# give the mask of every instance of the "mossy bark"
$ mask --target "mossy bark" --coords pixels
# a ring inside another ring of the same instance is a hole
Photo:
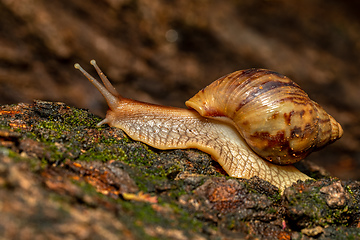
[[[0,229],[0,236],[4,238],[17,239],[29,237],[43,236],[49,239],[63,238],[92,239],[102,238],[153,239],[205,239],[255,237],[260,239],[295,238],[306,236],[321,239],[346,236],[356,238],[360,236],[360,183],[355,181],[343,181],[329,177],[307,182],[300,182],[285,190],[284,194],[280,195],[274,186],[257,178],[248,180],[230,178],[222,171],[220,166],[206,154],[193,150],[160,151],[131,140],[121,130],[105,126],[96,128],[96,123],[102,120],[85,110],[70,107],[62,103],[36,101],[32,104],[5,105],[0,107],[0,204],[1,208]]]

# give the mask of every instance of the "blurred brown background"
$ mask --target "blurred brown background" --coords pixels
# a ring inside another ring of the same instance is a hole
[[[342,124],[345,134],[341,140],[308,158],[323,166],[332,174],[343,179],[360,179],[360,56],[360,3],[356,1],[313,0],[295,1],[280,0],[276,1],[202,1],[112,0],[96,1],[64,0],[0,0],[0,104],[30,102],[34,99],[65,102],[70,105],[89,109],[94,113],[104,117],[107,107],[101,95],[72,65],[78,61],[84,68],[95,74],[88,61],[94,58],[117,88],[124,96],[150,102],[183,107],[185,101],[199,90],[222,75],[241,69],[256,67],[272,69],[294,79],[312,98],[319,103]]]

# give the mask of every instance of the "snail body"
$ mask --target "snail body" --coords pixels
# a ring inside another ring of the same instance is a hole
[[[276,73],[267,70],[257,69],[244,70],[233,73],[218,79],[186,102],[188,109],[156,105],[124,98],[117,92],[93,60],[90,62],[95,68],[104,84],[102,85],[76,63],[75,68],[79,69],[101,93],[107,101],[109,108],[105,119],[97,125],[105,124],[122,129],[131,139],[143,142],[158,149],[176,149],[195,148],[210,154],[224,169],[231,176],[241,178],[250,178],[256,176],[265,180],[282,189],[299,180],[305,180],[310,178],[291,165],[279,165],[274,163],[284,162],[288,164],[299,160],[317,148],[333,141],[342,135],[342,127],[317,104],[311,101],[301,89],[289,79]],[[289,94],[277,101],[270,100],[272,95],[279,95],[283,86],[291,88],[284,90],[285,94],[293,88],[296,90],[294,95]],[[315,124],[324,123],[325,127],[319,130],[311,130]],[[211,95],[211,91],[222,94],[229,99]],[[290,110],[291,100],[296,101],[296,107]],[[264,126],[251,129],[254,124]],[[262,95],[264,100],[253,100]],[[263,114],[251,114],[252,111]],[[275,119],[282,123],[274,123]],[[249,136],[250,142],[245,141]],[[265,125],[270,122],[270,127]],[[275,84],[271,85],[272,80]]]

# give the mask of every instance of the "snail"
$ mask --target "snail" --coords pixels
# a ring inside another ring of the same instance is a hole
[[[185,103],[188,109],[156,105],[125,98],[118,93],[98,66],[94,59],[90,63],[94,66],[104,85],[101,84],[77,63],[73,66],[81,71],[100,92],[107,101],[109,108],[105,119],[98,123],[98,127],[104,124],[122,129],[133,140],[140,141],[160,150],[194,148],[210,154],[223,168],[230,176],[240,178],[250,178],[256,176],[269,182],[282,190],[298,180],[305,180],[310,178],[295,168],[292,164],[304,158],[310,153],[340,138],[343,132],[340,124],[319,105],[310,99],[306,93],[294,82],[281,74],[265,69],[252,69],[237,71],[224,76],[215,81],[200,91]]]

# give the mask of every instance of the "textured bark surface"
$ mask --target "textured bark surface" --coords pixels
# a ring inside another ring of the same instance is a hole
[[[62,103],[36,101],[32,104],[0,105],[0,238],[9,239],[241,239],[245,238],[270,239],[343,239],[344,235],[351,239],[360,238],[360,183],[356,181],[343,181],[336,178],[324,177],[319,169],[308,162],[299,167],[317,181],[299,182],[286,189],[282,195],[278,193],[277,188],[258,178],[246,180],[227,177],[219,165],[206,154],[193,150],[178,150],[160,151],[129,139],[121,130],[107,126],[95,127],[100,119],[87,111],[70,107]]]

